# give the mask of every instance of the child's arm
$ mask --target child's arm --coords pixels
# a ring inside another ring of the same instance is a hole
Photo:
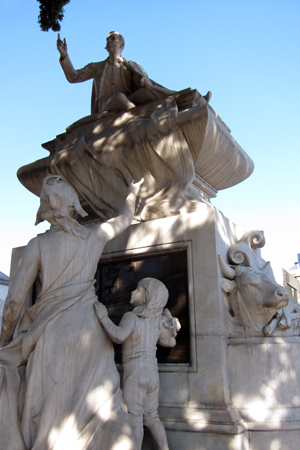
[[[135,321],[133,313],[125,313],[121,320],[119,326],[115,325],[108,316],[107,309],[102,303],[96,302],[94,304],[94,308],[97,315],[101,324],[106,331],[110,337],[112,341],[118,344],[122,343],[129,337],[132,332],[134,328]]]
[[[170,312],[166,307],[163,311],[161,321],[161,330],[159,338],[158,343],[159,344],[165,347],[174,347],[176,344],[176,339],[177,333],[180,329],[181,327],[180,323],[178,319],[173,317],[172,316]]]

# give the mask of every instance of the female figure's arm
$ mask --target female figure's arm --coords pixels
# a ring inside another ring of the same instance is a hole
[[[140,190],[140,187],[144,180],[143,178],[138,182],[131,181],[129,188],[128,195],[125,202],[117,216],[105,222],[98,226],[98,231],[96,228],[96,231],[101,239],[105,238],[105,242],[107,242],[123,232],[129,227],[132,221],[134,215],[135,209],[136,198]]]
[[[27,297],[29,290],[32,286],[38,274],[40,261],[38,241],[35,237],[27,245],[23,253],[20,267],[17,272],[16,276],[9,289],[3,310],[2,327],[0,339],[0,346],[3,346],[7,344],[11,341],[15,328],[19,320],[23,306]]]

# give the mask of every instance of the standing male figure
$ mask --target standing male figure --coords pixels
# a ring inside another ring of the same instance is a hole
[[[66,40],[62,41],[58,33],[57,48],[61,55],[60,62],[66,77],[70,83],[76,83],[88,80],[93,78],[93,86],[91,104],[91,114],[106,111],[116,111],[114,112],[126,111],[135,106],[167,96],[175,92],[161,86],[149,79],[148,75],[138,63],[124,59],[121,54],[125,44],[125,40],[121,34],[115,31],[111,31],[107,37],[106,49],[110,56],[104,61],[94,63],[90,63],[81,69],[75,70],[68,55]]]

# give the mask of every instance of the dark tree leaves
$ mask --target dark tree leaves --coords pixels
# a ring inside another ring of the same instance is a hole
[[[59,22],[61,22],[64,16],[64,6],[71,1],[69,0],[37,0],[40,4],[40,13],[38,18],[38,22],[42,31],[48,31],[51,29],[56,32],[60,31],[61,27]]]

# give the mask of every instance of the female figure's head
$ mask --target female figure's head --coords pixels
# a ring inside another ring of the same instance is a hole
[[[36,218],[36,225],[46,219],[52,226],[58,226],[67,232],[76,235],[80,235],[80,226],[73,216],[75,212],[76,212],[83,217],[87,215],[81,206],[77,195],[74,189],[59,176],[49,174],[44,178],[40,198],[40,206]]]

